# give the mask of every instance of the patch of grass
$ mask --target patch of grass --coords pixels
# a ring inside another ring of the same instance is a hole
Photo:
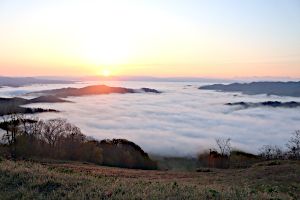
[[[49,193],[53,191],[58,189],[58,188],[62,186],[61,183],[55,182],[51,180],[49,181],[48,181],[39,185],[36,186],[36,189],[37,187],[39,193]]]
[[[278,160],[271,160],[273,161],[269,161],[258,163],[257,166],[270,166],[279,165],[282,163]]]
[[[209,189],[208,192],[208,197],[210,198],[217,199],[215,198],[220,198],[220,193],[217,191],[213,189]]]
[[[267,165],[254,167],[246,169],[226,169],[228,170],[216,169],[210,173],[162,171],[149,171],[124,169],[98,166],[88,164],[76,163],[57,163],[53,162],[40,164],[35,162],[3,160],[0,164],[0,199],[91,199],[231,199],[235,200],[252,199],[300,199],[300,163],[283,163],[280,165],[269,166]]]
[[[281,163],[280,161],[272,161],[266,164],[269,166],[278,165],[282,164]]]
[[[70,174],[71,174],[75,172],[71,169],[67,168],[55,168],[56,171],[61,173]]]
[[[199,165],[198,160],[195,158],[177,157],[164,157],[153,155],[151,155],[151,158],[156,161],[157,161],[158,165],[158,168],[161,170],[182,171],[196,171]]]

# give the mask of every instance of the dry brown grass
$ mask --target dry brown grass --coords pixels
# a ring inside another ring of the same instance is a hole
[[[97,165],[72,162],[44,162],[38,163],[34,162],[22,161],[12,162],[14,161],[3,160],[0,164],[0,199],[300,199],[300,162],[282,161],[276,163],[264,162],[247,169],[229,169],[225,170],[217,169],[212,169],[212,172],[182,172],[160,171],[152,171],[125,169],[97,166]]]

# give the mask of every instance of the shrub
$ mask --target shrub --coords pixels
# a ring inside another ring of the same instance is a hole
[[[286,145],[288,149],[288,154],[289,158],[294,159],[300,160],[300,130],[297,130],[290,139]]]
[[[198,159],[201,166],[202,165],[203,167],[220,168],[229,168],[230,164],[230,161],[229,156],[220,154],[216,151],[209,150],[211,151],[209,152],[205,152],[198,155]]]
[[[230,164],[230,160],[231,144],[231,139],[229,138],[226,139],[222,138],[218,138],[216,139],[215,139],[219,152],[215,150],[210,150],[209,152],[205,152],[201,154],[198,155],[198,159],[201,165],[205,167],[220,168],[229,168]]]

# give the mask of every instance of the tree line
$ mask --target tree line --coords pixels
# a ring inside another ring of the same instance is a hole
[[[59,118],[57,119],[43,120],[36,118],[30,118],[20,114],[14,114],[7,116],[3,116],[0,124],[0,128],[5,131],[1,139],[0,152],[2,156],[8,157],[14,159],[44,158],[65,160],[69,160],[89,162],[101,165],[120,167],[146,169],[157,169],[157,164],[149,158],[148,154],[142,150],[139,146],[134,143],[124,139],[103,140],[99,141],[91,137],[84,135],[79,128],[63,119]]]

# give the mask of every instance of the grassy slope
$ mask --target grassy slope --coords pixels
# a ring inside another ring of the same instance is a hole
[[[280,165],[268,165],[267,163],[259,164],[247,169],[212,170],[212,172],[183,172],[134,170],[104,167],[88,164],[67,162],[63,163],[54,162],[50,163],[39,163],[24,161],[12,162],[14,161],[3,160],[0,164],[0,199],[91,199],[105,199],[109,198],[116,199],[300,199],[300,162],[281,161]]]

